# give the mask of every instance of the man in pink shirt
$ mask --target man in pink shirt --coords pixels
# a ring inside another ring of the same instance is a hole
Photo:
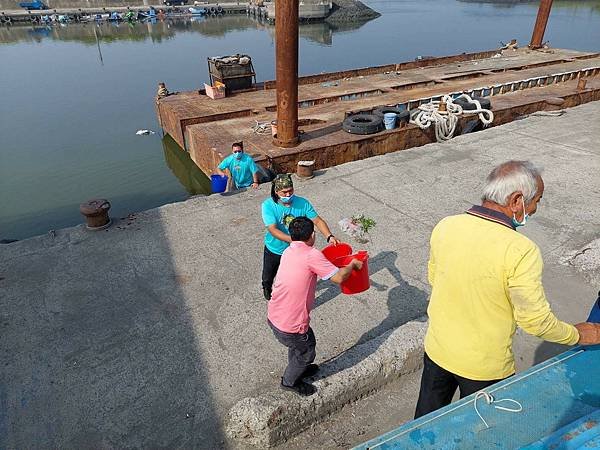
[[[310,312],[314,306],[317,277],[340,284],[348,278],[354,269],[359,270],[362,266],[362,262],[355,259],[346,267],[338,268],[326,259],[322,253],[313,247],[315,240],[314,225],[311,219],[302,216],[294,219],[289,226],[291,241],[290,247],[283,252],[274,285],[271,299],[268,306],[268,322],[275,336],[280,343],[288,348],[288,363],[281,381],[281,387],[304,396],[312,395],[317,391],[314,386],[303,381],[302,378],[309,377],[317,373],[319,367],[314,363],[316,341],[313,331],[310,327]]]

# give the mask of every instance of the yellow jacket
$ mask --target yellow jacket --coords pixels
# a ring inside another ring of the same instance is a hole
[[[526,332],[548,341],[571,345],[578,343],[579,337],[576,327],[558,320],[552,312],[542,286],[543,263],[540,251],[536,244],[513,229],[510,219],[503,214],[480,206],[475,206],[465,214],[447,217],[438,223],[432,232],[428,275],[432,290],[428,311],[429,325],[425,340],[425,350],[429,357],[441,367],[457,375],[474,380],[493,380],[507,377],[515,373],[512,338],[518,325]]]

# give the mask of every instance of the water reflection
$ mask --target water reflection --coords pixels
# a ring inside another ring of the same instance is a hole
[[[162,140],[165,160],[167,165],[185,189],[190,195],[207,194],[211,194],[210,180],[195,164],[191,159],[188,153],[182,149],[168,134]]]
[[[39,43],[46,39],[61,41],[75,41],[90,45],[95,45],[99,42],[107,43],[119,41],[143,41],[150,40],[154,43],[160,43],[173,38],[178,33],[196,33],[209,37],[224,37],[229,33],[250,30],[266,30],[274,40],[275,34],[275,29],[274,25],[244,15],[201,17],[178,18],[161,21],[154,20],[134,23],[120,22],[53,24],[46,26],[17,25],[0,27],[0,43],[33,42]],[[326,22],[313,23],[301,24],[299,33],[301,38],[324,45],[330,46],[333,42],[333,33],[356,30],[367,22],[353,22],[340,25],[333,25]]]
[[[134,131],[144,128],[158,130],[153,98],[158,81],[165,81],[171,90],[194,90],[208,80],[206,57],[242,52],[252,56],[259,81],[273,79],[275,75],[273,26],[243,15],[227,15],[223,17],[158,21],[154,23],[88,24],[0,26],[0,52],[3,61],[11,61],[0,69],[0,86],[6,86],[0,105],[0,238],[21,238],[81,222],[78,204],[90,198],[107,197],[113,205],[112,213],[118,217],[208,192],[208,180],[171,141],[137,136]],[[365,0],[366,4],[383,15],[375,20],[334,26],[326,23],[301,24],[299,71],[301,75],[379,65],[414,59],[418,55],[445,55],[496,48],[499,40],[517,39],[520,44],[528,42],[537,11],[537,3],[429,0]],[[555,0],[547,35],[553,46],[588,51],[600,51],[600,0]],[[448,24],[462,25],[460,33],[448,33]],[[91,6],[106,0],[89,0]],[[15,8],[18,0],[0,0],[11,3]]]

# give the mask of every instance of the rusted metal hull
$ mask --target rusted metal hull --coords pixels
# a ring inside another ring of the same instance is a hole
[[[297,147],[284,149],[273,144],[270,130],[258,135],[251,128],[257,123],[266,124],[275,119],[276,103],[275,92],[271,89],[243,93],[218,101],[212,101],[196,93],[185,93],[159,100],[158,110],[162,127],[182,146],[205,173],[211,173],[222,158],[229,153],[231,142],[243,140],[247,151],[262,165],[278,171],[295,172],[299,160],[315,160],[314,170],[426,144],[435,141],[433,129],[424,131],[412,125],[367,136],[352,135],[342,130],[341,123],[348,112],[368,110],[380,105],[392,105],[410,109],[446,94],[469,93],[473,95],[491,97],[495,119],[493,125],[503,124],[523,115],[542,110],[554,110],[600,99],[600,54],[559,50],[537,52],[521,49],[498,57],[434,64],[430,61],[429,66],[385,73],[377,69],[373,75],[337,79],[333,82],[305,84],[300,86],[298,104],[301,141]],[[579,79],[587,79],[586,87],[577,89]],[[470,119],[462,119],[459,128]]]

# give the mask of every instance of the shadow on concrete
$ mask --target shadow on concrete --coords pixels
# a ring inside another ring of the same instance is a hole
[[[144,224],[141,231],[130,232],[137,227],[135,219],[118,221],[106,231],[90,233],[81,228],[69,230],[35,243],[25,241],[15,244],[23,250],[3,254],[7,261],[2,280],[0,359],[2,363],[0,382],[0,448],[222,448],[224,440],[197,332],[204,328],[204,317],[192,318],[189,289],[186,299],[185,287],[193,281],[192,276],[176,266],[168,235],[159,221]]]
[[[376,273],[385,270],[391,274],[397,284],[389,289],[388,286],[371,281],[371,288],[382,292],[387,290],[387,302],[388,314],[379,324],[362,334],[355,344],[347,350],[322,364],[321,379],[333,374],[354,366],[377,350],[377,346],[370,347],[369,353],[355,352],[349,358],[348,350],[365,343],[383,334],[391,329],[396,328],[412,320],[422,317],[426,312],[429,294],[405,281],[396,265],[398,254],[393,251],[380,252],[376,257],[369,258],[369,272],[371,277]],[[324,304],[341,294],[339,287],[328,281],[319,283],[318,288],[328,283],[327,289],[317,297],[315,304],[315,308]]]
[[[539,364],[572,348],[572,346],[569,346],[550,342],[544,341],[536,348],[534,355],[533,365]]]

